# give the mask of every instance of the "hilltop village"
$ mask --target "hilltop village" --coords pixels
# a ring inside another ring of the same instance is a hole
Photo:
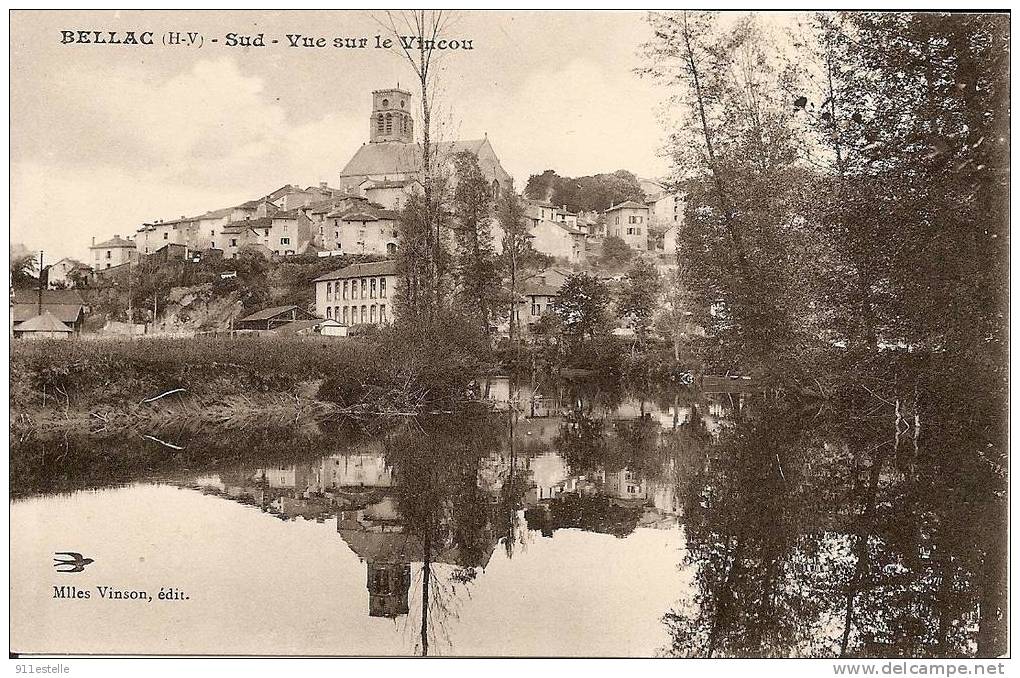
[[[392,322],[401,211],[411,195],[422,192],[422,143],[416,142],[411,92],[395,88],[374,91],[367,139],[332,180],[312,185],[288,184],[237,205],[213,209],[199,215],[157,219],[140,225],[134,234],[92,237],[87,262],[66,257],[46,267],[43,284],[22,285],[13,292],[12,334],[17,338],[61,338],[83,333],[102,335],[185,335],[221,331],[288,332],[344,336],[356,326]],[[586,271],[611,282],[619,277],[624,263],[645,258],[664,272],[673,267],[677,229],[683,220],[683,197],[656,181],[626,175],[641,188],[633,198],[611,203],[602,210],[571,210],[552,201],[551,189],[546,195],[525,195],[524,206],[535,257],[527,270],[518,315],[525,329],[554,307],[559,290],[571,272]],[[444,141],[433,144],[438,161],[452,165],[452,159],[465,151],[475,156],[495,200],[513,185],[487,135],[480,139]],[[494,249],[501,250],[503,230],[495,219],[491,225]]]

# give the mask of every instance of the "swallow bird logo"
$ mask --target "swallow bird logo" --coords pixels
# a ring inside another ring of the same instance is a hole
[[[58,572],[67,573],[75,573],[82,572],[86,566],[94,562],[94,559],[83,557],[81,553],[71,552],[55,552],[54,565]]]

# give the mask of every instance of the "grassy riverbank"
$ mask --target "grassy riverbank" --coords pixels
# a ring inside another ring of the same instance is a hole
[[[388,331],[366,339],[288,338],[269,337],[50,341],[17,342],[12,345],[10,403],[12,428],[108,428],[116,422],[127,427],[133,420],[144,426],[176,419],[214,425],[243,425],[249,420],[302,417],[314,412],[402,412],[444,407],[461,398],[482,365],[453,341],[439,351],[433,342]]]

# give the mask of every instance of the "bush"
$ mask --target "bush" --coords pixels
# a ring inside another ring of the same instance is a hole
[[[378,329],[371,338],[364,341],[366,360],[329,376],[320,387],[319,398],[346,407],[359,407],[373,411],[397,411],[406,412],[441,409],[474,397],[471,386],[478,376],[493,364],[487,339],[472,319],[454,313],[441,318],[428,328],[411,323]]]

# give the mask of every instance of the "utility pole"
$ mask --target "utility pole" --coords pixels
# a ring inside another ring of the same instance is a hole
[[[133,295],[132,290],[133,286],[132,273],[132,259],[129,251],[128,256],[128,307],[127,311],[130,337],[134,337],[133,322],[133,312],[132,299]]]
[[[43,275],[44,271],[43,266],[43,258],[44,252],[40,249],[39,256],[38,287],[38,315],[42,315],[43,311]]]

